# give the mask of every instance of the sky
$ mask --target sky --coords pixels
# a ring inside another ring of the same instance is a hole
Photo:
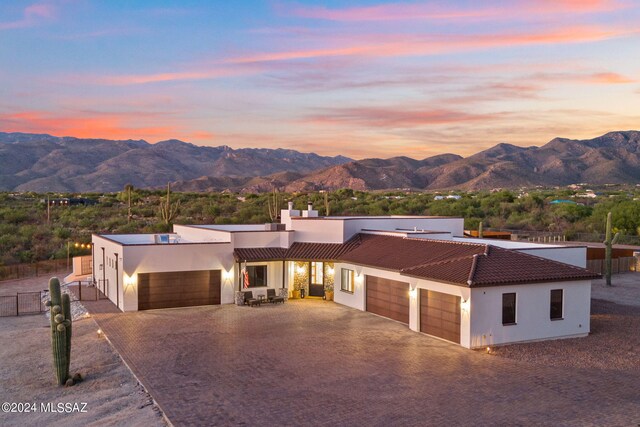
[[[640,129],[640,0],[512,0],[393,2],[365,1],[252,1],[4,0],[0,2],[0,131],[41,133],[89,138],[164,140],[175,138],[199,145],[293,149],[356,158],[406,156],[420,159],[443,153],[469,155],[502,142],[523,146],[542,145],[555,137],[592,138],[613,130]]]

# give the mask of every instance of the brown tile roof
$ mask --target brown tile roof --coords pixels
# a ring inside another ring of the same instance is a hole
[[[508,249],[487,245],[483,253],[436,263],[421,265],[401,270],[402,274],[475,287],[514,284],[533,283],[574,280],[587,280],[599,277],[599,275],[582,268]]]
[[[307,260],[311,261],[315,260],[322,261],[329,261],[342,259],[344,255],[358,247],[361,243],[361,235],[359,234],[343,244],[309,243],[303,243],[299,242],[293,243],[291,247],[287,250],[286,258],[292,260]]]
[[[287,260],[314,261],[331,261],[340,259],[343,254],[357,247],[360,243],[360,235],[357,235],[345,243],[308,243],[296,242],[289,248],[241,248],[233,250],[236,261],[267,261],[287,259]]]
[[[289,249],[279,248],[254,248],[236,249],[234,253],[236,260],[265,261],[286,259],[291,260],[301,260],[340,261],[397,271],[405,275],[472,287],[572,280],[587,280],[600,276],[585,269],[520,252],[484,244],[412,238],[385,235],[359,234],[344,244],[302,243],[294,243]]]
[[[234,250],[234,258],[238,261],[265,261],[284,260],[287,250],[286,248],[279,248],[267,247],[265,248],[238,248]]]

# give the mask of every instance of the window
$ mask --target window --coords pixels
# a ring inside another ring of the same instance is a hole
[[[563,289],[557,289],[555,290],[551,290],[550,295],[550,320],[558,320],[563,319]]]
[[[341,290],[346,292],[353,293],[354,291],[354,278],[355,274],[353,270],[343,268],[341,271]]]
[[[247,266],[247,270],[249,278],[249,287],[267,286],[267,265],[262,265],[260,266]]]
[[[502,295],[502,321],[503,325],[509,325],[516,324],[516,293],[506,293]]]
[[[311,262],[311,284],[323,284],[323,263],[321,262]]]

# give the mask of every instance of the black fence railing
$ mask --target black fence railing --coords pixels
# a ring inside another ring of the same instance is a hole
[[[101,280],[99,284],[92,281],[75,281],[67,284],[69,289],[78,300],[83,301],[95,301],[109,298],[101,291],[100,285],[103,285]]]
[[[39,261],[34,263],[0,266],[0,281],[35,277],[67,269],[67,259],[58,259],[56,260],[51,260]]]
[[[46,310],[42,302],[42,296],[41,292],[22,292],[15,295],[8,295],[0,296],[0,317],[17,316],[31,314],[38,314],[43,312]]]

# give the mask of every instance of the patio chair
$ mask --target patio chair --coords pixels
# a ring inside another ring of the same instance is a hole
[[[267,299],[272,303],[277,303],[279,302],[284,303],[284,297],[276,295],[275,289],[267,289]]]
[[[248,305],[251,307],[256,305],[260,306],[260,300],[253,297],[253,295],[252,291],[247,291],[245,292],[244,293],[244,304]]]

